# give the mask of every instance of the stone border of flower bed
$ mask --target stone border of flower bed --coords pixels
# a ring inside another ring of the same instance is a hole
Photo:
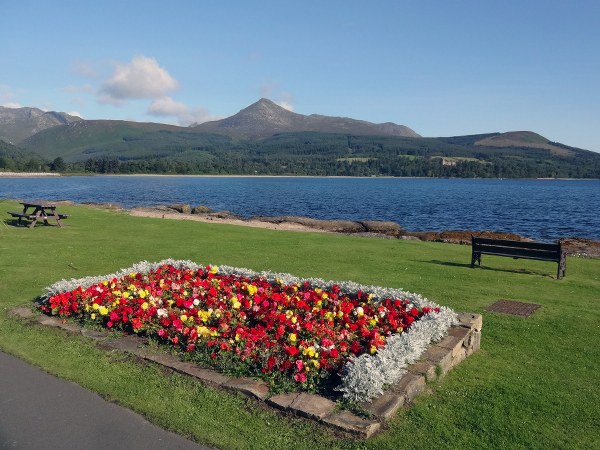
[[[230,391],[238,392],[259,400],[278,410],[317,421],[322,424],[355,437],[368,438],[380,431],[382,425],[393,417],[400,407],[408,407],[419,393],[423,391],[427,383],[443,376],[467,357],[480,348],[482,316],[477,314],[458,313],[459,325],[449,328],[447,336],[437,343],[430,345],[418,361],[409,366],[406,374],[379,397],[367,402],[363,402],[359,405],[372,415],[373,419],[364,419],[346,410],[340,411],[336,409],[336,403],[322,396],[305,393],[293,393],[279,394],[269,397],[268,385],[263,381],[247,378],[232,378],[213,369],[200,367],[195,364],[182,361],[176,356],[149,348],[146,340],[135,335],[127,335],[116,337],[108,331],[95,331],[65,320],[36,313],[30,307],[20,307],[9,311],[9,315],[22,318],[42,325],[60,328],[72,334],[79,334],[97,341],[99,346],[109,349],[116,349],[164,366],[177,372],[191,376],[208,385]]]

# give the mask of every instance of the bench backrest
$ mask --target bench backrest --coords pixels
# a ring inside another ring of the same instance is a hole
[[[554,244],[519,241],[472,237],[472,242],[473,252],[477,252],[489,254],[495,254],[509,256],[552,261],[560,262],[562,251],[560,243]]]

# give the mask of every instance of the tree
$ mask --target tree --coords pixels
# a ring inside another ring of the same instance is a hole
[[[50,163],[50,170],[56,172],[61,172],[65,171],[66,167],[66,164],[64,160],[60,156],[56,158]]]

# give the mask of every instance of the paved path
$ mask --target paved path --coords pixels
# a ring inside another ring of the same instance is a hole
[[[0,449],[42,449],[46,450],[59,449],[111,450],[124,449],[130,450],[171,449],[209,450],[177,435],[158,428],[136,413],[107,401],[74,383],[54,377],[10,355],[0,352]]]

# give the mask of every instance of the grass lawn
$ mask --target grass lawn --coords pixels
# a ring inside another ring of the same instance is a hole
[[[484,269],[470,269],[470,246],[353,237],[316,233],[296,233],[183,221],[131,217],[126,214],[78,206],[60,206],[60,211],[71,215],[63,227],[16,228],[0,222],[0,348],[56,375],[73,381],[146,416],[150,421],[207,445],[229,449],[412,448],[599,448],[600,416],[600,259],[568,258],[566,278],[555,280],[556,264],[483,256]],[[482,348],[417,399],[411,410],[401,410],[382,433],[367,441],[343,440],[321,426],[300,419],[286,418],[249,399],[212,389],[179,375],[166,373],[158,367],[136,363],[123,354],[99,349],[85,338],[7,318],[8,309],[29,304],[46,286],[61,279],[110,273],[141,260],[157,261],[168,257],[261,270],[266,269],[296,275],[403,288],[460,311],[480,313],[484,318]],[[487,306],[501,298],[543,305],[532,317],[526,319],[484,311]],[[0,211],[17,210],[17,202],[0,201]]]

